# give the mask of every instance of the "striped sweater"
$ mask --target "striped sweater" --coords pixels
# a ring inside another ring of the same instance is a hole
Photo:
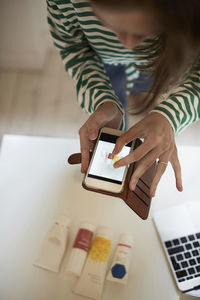
[[[139,71],[133,67],[133,63],[137,61],[137,56],[141,54],[125,48],[120,42],[114,32],[103,25],[94,14],[88,0],[47,0],[48,20],[51,35],[53,38],[55,46],[58,48],[66,70],[73,78],[76,82],[77,99],[81,107],[89,114],[93,113],[99,105],[106,101],[114,101],[123,113],[123,109],[121,104],[114,92],[104,68],[103,63],[117,65],[121,64],[125,66],[127,78],[127,93],[129,92],[139,75]],[[194,122],[200,119],[200,66],[196,66],[191,73],[185,76],[185,81],[180,84],[170,93],[165,98],[160,104],[156,106],[153,110],[163,115],[168,119],[177,134]],[[121,123],[121,130],[124,126],[124,122]]]

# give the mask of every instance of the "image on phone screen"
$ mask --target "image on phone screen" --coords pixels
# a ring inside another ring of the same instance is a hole
[[[129,143],[122,148],[121,152],[116,155],[112,158],[110,156],[114,148],[118,136],[114,135],[111,135],[107,133],[101,133],[99,140],[93,159],[91,166],[88,173],[88,177],[89,177],[110,182],[118,184],[122,184],[123,179],[125,170],[126,167],[122,167],[116,168],[113,167],[113,164],[120,159],[126,156],[130,153],[132,142]]]

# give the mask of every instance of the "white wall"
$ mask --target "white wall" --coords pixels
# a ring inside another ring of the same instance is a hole
[[[53,45],[49,35],[46,17],[46,4],[45,0],[4,0],[0,2],[0,67],[7,68],[34,69],[41,69],[44,63],[47,51]]]

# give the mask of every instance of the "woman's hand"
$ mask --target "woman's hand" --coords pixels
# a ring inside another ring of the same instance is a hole
[[[115,155],[119,153],[124,145],[136,138],[144,138],[144,143],[131,153],[114,164],[115,168],[127,165],[136,161],[141,160],[139,165],[134,172],[132,176],[129,185],[130,190],[134,190],[138,180],[149,167],[159,158],[160,163],[157,164],[157,168],[156,173],[150,188],[150,195],[154,198],[156,189],[161,177],[165,170],[167,166],[168,160],[171,163],[175,174],[176,182],[176,186],[179,191],[182,191],[181,169],[177,153],[177,149],[175,143],[174,137],[174,133],[172,127],[169,122],[164,116],[159,113],[150,113],[149,115],[132,127],[124,134],[118,138],[114,149],[112,154]]]
[[[116,104],[112,102],[106,102],[102,104],[97,108],[97,109],[88,119],[80,129],[79,131],[80,139],[81,153],[82,157],[81,172],[84,173],[87,171],[89,162],[89,156],[90,158],[89,152],[93,149],[94,143],[98,135],[99,131],[102,127],[108,127],[118,129],[121,123],[122,119],[122,112],[121,112]]]

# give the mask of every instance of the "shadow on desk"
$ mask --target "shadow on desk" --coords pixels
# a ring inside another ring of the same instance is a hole
[[[200,297],[196,298],[198,297],[189,296],[191,295],[180,294],[179,300],[191,300],[200,299]]]

